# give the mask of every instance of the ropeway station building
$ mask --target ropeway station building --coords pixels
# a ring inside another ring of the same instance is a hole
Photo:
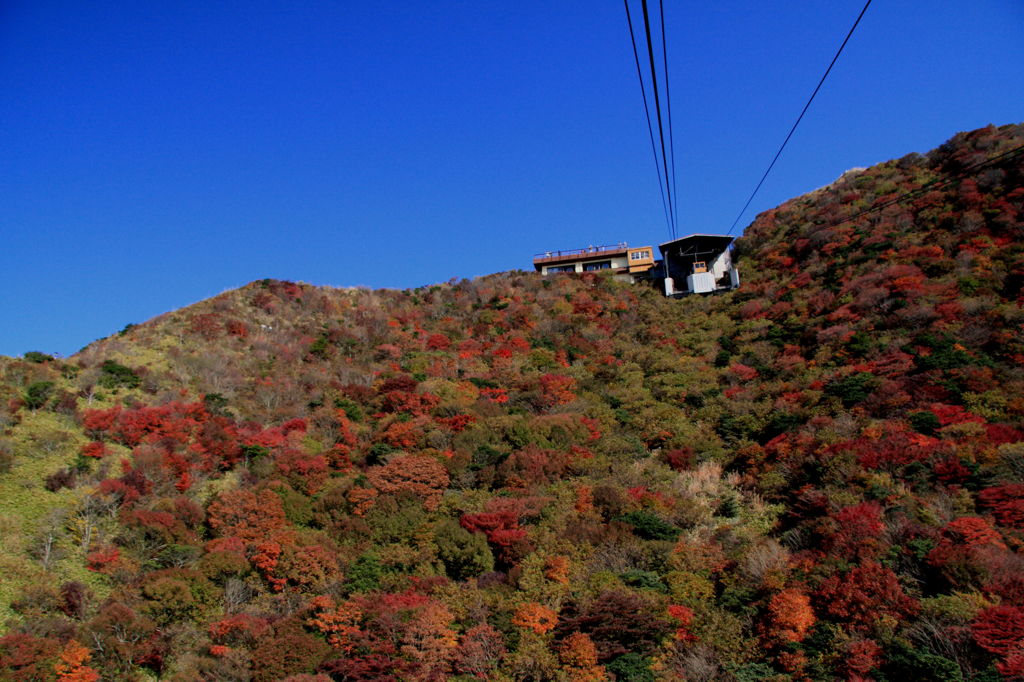
[[[694,293],[709,293],[739,288],[739,273],[732,260],[730,247],[733,241],[732,237],[720,235],[693,234],[660,244],[659,249],[662,256],[661,275],[663,279],[663,290],[666,296],[674,297]]]
[[[651,246],[630,247],[624,242],[613,245],[594,246],[578,249],[552,251],[536,254],[533,260],[534,269],[544,275],[560,273],[578,273],[594,271],[609,271],[618,279],[631,282],[647,282],[657,286],[669,297],[678,297],[695,293],[711,293],[736,289],[739,285],[739,273],[732,261],[730,248],[734,238],[721,235],[693,234],[658,245],[661,260],[654,259],[654,250]]]

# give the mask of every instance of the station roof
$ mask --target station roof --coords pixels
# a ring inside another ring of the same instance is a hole
[[[680,238],[659,244],[659,249],[664,256],[670,254],[674,256],[695,256],[699,254],[718,253],[725,251],[735,238],[725,235],[699,234],[692,234]]]

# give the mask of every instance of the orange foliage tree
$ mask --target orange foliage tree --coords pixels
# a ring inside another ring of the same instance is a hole
[[[769,623],[767,635],[772,639],[777,639],[783,642],[800,642],[806,637],[809,630],[815,623],[816,619],[808,595],[796,588],[787,588],[774,595],[768,604],[768,613]]]
[[[363,614],[357,605],[351,602],[346,602],[340,605],[336,604],[333,598],[328,595],[323,595],[314,598],[310,603],[311,612],[305,623],[325,635],[328,643],[333,647],[349,653],[354,649],[357,636],[360,634],[360,625]]]
[[[512,624],[531,630],[536,633],[541,634],[551,631],[556,625],[558,618],[556,612],[536,602],[527,602],[517,607],[512,618]]]
[[[60,659],[54,668],[58,682],[97,682],[100,678],[97,671],[86,665],[91,657],[90,651],[72,638],[65,646],[60,655]]]
[[[564,670],[570,682],[602,682],[609,679],[604,667],[598,664],[598,656],[595,644],[587,634],[578,632],[568,636],[563,642],[558,654]]]
[[[548,558],[545,563],[545,577],[554,582],[565,584],[569,584],[569,578],[570,562],[567,556],[557,555]]]

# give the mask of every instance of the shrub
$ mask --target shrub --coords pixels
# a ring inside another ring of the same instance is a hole
[[[310,346],[307,351],[309,355],[319,359],[328,359],[329,340],[326,334],[321,334]]]
[[[380,580],[385,575],[386,571],[379,558],[376,554],[369,552],[358,557],[347,569],[347,581],[346,586],[353,592],[370,592],[380,588]]]
[[[5,473],[10,471],[13,467],[15,457],[14,454],[14,447],[12,441],[5,439],[0,439],[0,473]]]
[[[228,416],[227,409],[228,401],[224,396],[219,393],[208,393],[203,396],[203,403],[206,409],[211,415],[224,416]]]
[[[615,679],[625,682],[653,682],[656,678],[650,668],[651,662],[650,658],[636,653],[627,653],[617,658],[606,666],[608,671],[615,674]]]
[[[625,584],[636,588],[652,590],[660,592],[666,592],[668,591],[665,585],[657,574],[650,571],[634,569],[621,574],[620,577]]]
[[[649,512],[641,510],[630,512],[615,519],[633,526],[634,532],[639,536],[646,539],[672,541],[676,540],[681,533],[681,529],[665,521],[659,517]]]
[[[63,468],[48,476],[45,481],[44,487],[51,492],[56,492],[66,487],[71,488],[75,487],[76,479],[75,474],[67,468]]]
[[[290,675],[309,671],[317,667],[330,650],[326,643],[309,636],[301,634],[286,634],[266,639],[253,651],[253,680],[257,682],[269,682],[282,679]]]
[[[871,335],[862,331],[858,331],[852,335],[846,344],[846,350],[856,357],[866,357],[876,345]]]
[[[434,536],[438,550],[437,555],[445,565],[447,575],[456,580],[463,580],[493,570],[494,566],[494,557],[484,534],[470,532],[460,526],[457,522],[450,520],[439,525]]]
[[[599,660],[603,663],[630,654],[644,655],[653,652],[666,635],[674,629],[671,622],[653,615],[651,606],[643,599],[632,592],[620,591],[609,591],[601,594],[595,599],[582,604],[571,602],[563,608],[555,633],[557,639],[562,639],[576,632],[587,633],[597,647]]]
[[[128,388],[136,388],[140,385],[141,381],[140,377],[131,369],[112,360],[106,360],[101,366],[101,374],[97,382],[101,387],[109,389],[114,389],[122,386]]]
[[[30,384],[25,391],[23,397],[26,406],[33,411],[43,407],[49,398],[54,387],[54,382],[50,381],[41,381]]]
[[[361,422],[365,417],[362,407],[358,404],[347,398],[335,399],[334,403],[335,407],[344,411],[347,418],[354,422]]]
[[[80,582],[72,581],[61,585],[59,593],[60,596],[59,609],[66,615],[73,618],[82,618],[86,613],[89,603],[92,598],[92,593],[86,585]]]
[[[909,414],[909,420],[911,425],[916,431],[925,435],[933,435],[936,430],[940,428],[941,424],[937,416],[931,411],[920,411]]]
[[[880,384],[880,379],[871,373],[865,372],[860,372],[831,381],[826,387],[826,393],[838,397],[845,407],[850,407],[865,400]]]

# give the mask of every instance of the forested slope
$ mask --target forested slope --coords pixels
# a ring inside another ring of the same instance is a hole
[[[937,150],[845,174],[833,184],[758,216],[736,246],[744,286],[729,294],[675,300],[595,274],[548,277],[516,272],[404,291],[338,290],[266,279],[124,330],[63,361],[36,353],[0,361],[0,565],[8,622],[0,644],[0,679],[416,680],[1017,679],[1024,674],[1024,310],[1024,162],[1012,150],[1024,144],[1024,125],[959,134]]]

